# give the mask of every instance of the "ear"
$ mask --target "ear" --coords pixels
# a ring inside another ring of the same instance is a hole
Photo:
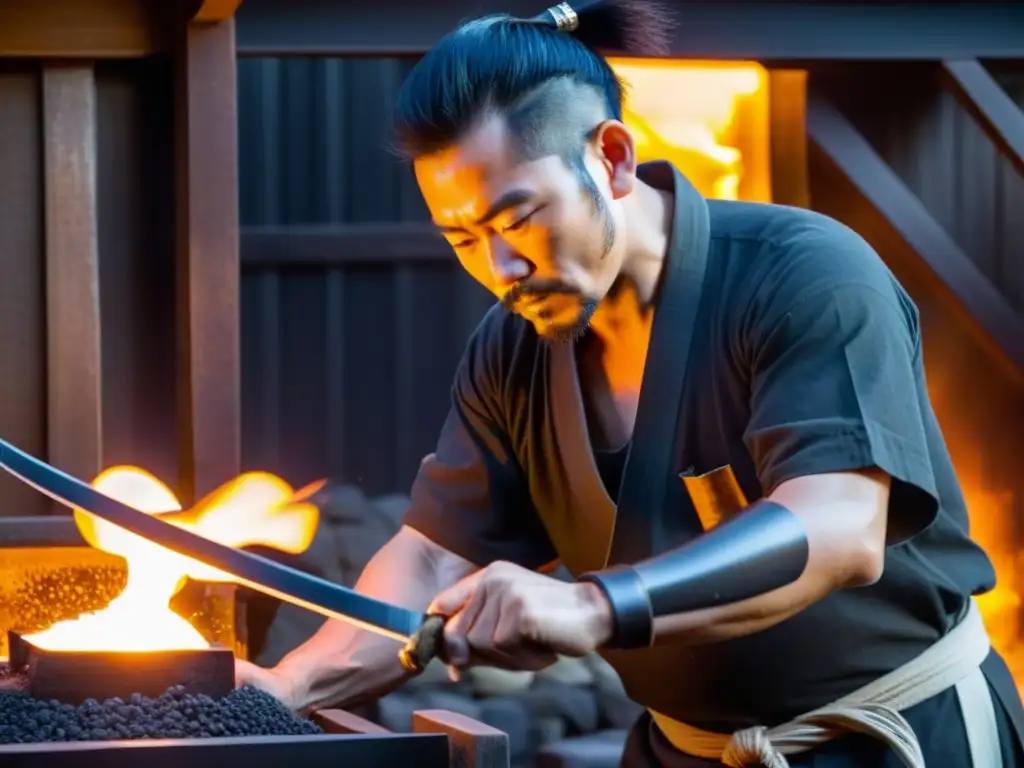
[[[636,177],[637,160],[634,142],[631,132],[623,123],[617,120],[605,120],[595,128],[591,139],[595,153],[607,172],[612,199],[619,199],[629,194],[634,188]]]

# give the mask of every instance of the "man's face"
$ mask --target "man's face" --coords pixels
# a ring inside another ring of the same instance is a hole
[[[541,336],[552,339],[574,338],[585,330],[595,309],[610,289],[621,268],[621,213],[614,201],[614,169],[589,146],[575,169],[558,155],[523,161],[517,154],[501,117],[488,118],[453,147],[414,161],[416,178],[434,222],[451,244],[464,268],[508,307],[530,321]]]

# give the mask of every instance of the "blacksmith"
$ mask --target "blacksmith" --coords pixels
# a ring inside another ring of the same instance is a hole
[[[927,766],[938,768],[1024,766],[1020,737],[1024,714],[1008,670],[989,642],[971,597],[994,588],[994,567],[968,534],[966,506],[927,392],[917,309],[875,252],[855,233],[829,218],[794,208],[706,199],[669,163],[638,164],[634,138],[623,122],[621,84],[597,50],[655,54],[667,28],[664,15],[641,1],[559,5],[530,20],[495,15],[466,23],[439,43],[412,70],[397,101],[397,132],[434,221],[467,271],[500,299],[473,334],[454,381],[452,406],[435,451],[420,466],[404,528],[371,560],[357,589],[381,599],[450,616],[446,629],[450,664],[537,669],[561,655],[603,654],[619,672],[631,697],[647,708],[626,744],[625,766]],[[407,679],[392,642],[330,621],[272,671],[240,664],[238,680],[262,686],[296,709],[355,703],[384,694]],[[577,580],[566,583],[543,574],[560,560]]]

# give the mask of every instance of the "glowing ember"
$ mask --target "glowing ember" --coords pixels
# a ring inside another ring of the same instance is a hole
[[[25,637],[36,646],[51,650],[96,650],[141,651],[206,648],[209,644],[189,622],[172,611],[168,603],[188,577],[208,581],[232,581],[228,575],[162,548],[76,508],[73,516],[82,535],[92,546],[126,559],[128,579],[124,591],[102,610],[56,624],[42,632]],[[221,487],[187,513],[168,516],[168,522],[233,548],[258,545],[298,554],[311,544],[320,517],[316,506],[300,500],[288,484],[271,474],[246,473]],[[144,470],[131,467],[114,467],[100,474],[92,485],[103,493],[148,514],[180,512],[181,508],[173,493],[162,483]]]

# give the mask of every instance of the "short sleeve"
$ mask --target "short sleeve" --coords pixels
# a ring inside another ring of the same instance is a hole
[[[938,511],[937,493],[922,412],[928,407],[924,379],[920,372],[920,342],[913,305],[903,303],[893,284],[844,283],[802,293],[770,327],[760,329],[760,341],[751,347],[751,418],[745,437],[766,494],[786,480],[807,475],[878,468],[892,477],[888,525],[890,544],[906,540],[930,526]]]
[[[441,431],[435,452],[424,457],[413,484],[411,504],[403,522],[447,550],[481,567],[498,560],[509,561],[530,569],[538,569],[554,561],[557,556],[531,500],[526,480],[513,451],[497,404],[501,399],[496,388],[494,366],[487,365],[487,334],[479,331],[471,341],[457,373],[452,392],[452,405]]]

